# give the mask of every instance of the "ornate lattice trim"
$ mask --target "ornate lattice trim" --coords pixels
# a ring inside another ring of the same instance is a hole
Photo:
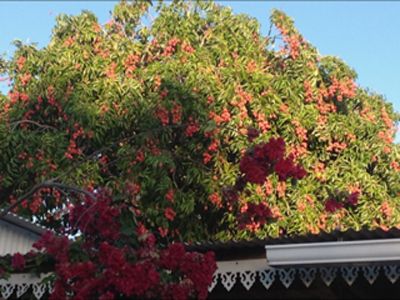
[[[3,299],[8,299],[13,295],[17,298],[21,298],[24,294],[29,293],[33,295],[38,300],[42,298],[45,293],[51,292],[52,288],[50,284],[43,282],[43,279],[50,274],[44,274],[39,277],[31,274],[13,274],[8,280],[2,279],[0,281],[0,294]]]
[[[354,283],[357,278],[361,277],[372,285],[382,273],[391,283],[395,283],[400,276],[400,265],[394,264],[377,265],[373,264],[338,266],[288,267],[271,267],[267,265],[265,259],[256,259],[252,260],[230,261],[218,262],[218,268],[214,276],[213,281],[209,288],[210,293],[220,281],[227,291],[231,291],[235,284],[241,283],[246,290],[250,290],[257,280],[268,290],[277,279],[288,289],[296,278],[300,279],[307,288],[310,286],[318,275],[326,285],[330,286],[337,277],[341,277],[350,286]]]

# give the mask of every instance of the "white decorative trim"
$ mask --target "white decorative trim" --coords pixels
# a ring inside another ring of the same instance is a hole
[[[214,274],[212,281],[208,288],[208,291],[211,292],[217,284],[218,282],[219,273],[215,273],[217,274]]]
[[[390,266],[385,266],[384,269],[385,274],[388,279],[392,284],[396,282],[400,275],[399,271],[399,266],[396,265],[392,266],[388,265]]]
[[[296,269],[292,268],[288,268],[288,269],[277,269],[279,277],[283,285],[287,288],[289,288],[293,281],[294,281],[296,273]]]
[[[288,265],[307,265],[316,264],[339,263],[371,262],[394,261],[400,261],[400,239],[378,239],[374,240],[342,241],[329,242],[307,243],[272,245],[265,245],[266,257],[269,265],[273,266]]]
[[[316,268],[300,268],[299,271],[300,278],[306,287],[308,287],[311,285],[315,278],[316,274]]]
[[[22,283],[17,285],[17,289],[16,294],[18,299],[19,298],[24,294],[26,293],[30,286],[26,283]]]
[[[351,267],[341,267],[342,278],[344,279],[349,286],[351,286],[357,278],[358,277],[359,269],[358,267],[354,267],[350,266]]]
[[[366,266],[362,267],[364,278],[372,285],[378,277],[379,275],[379,271],[380,267],[375,265],[370,265],[372,266]]]
[[[268,290],[273,283],[275,279],[276,275],[276,273],[274,269],[269,268],[262,271],[258,271],[259,277],[260,277],[260,281],[264,286],[267,290]]]
[[[251,288],[254,283],[256,279],[256,273],[251,271],[244,271],[239,273],[240,275],[240,280],[243,286],[248,290]]]
[[[33,293],[36,298],[39,299],[44,295],[47,289],[47,285],[42,283],[36,283],[34,284],[33,285]]]
[[[8,299],[12,294],[14,290],[15,286],[15,285],[8,283],[4,283],[6,284],[0,285],[1,290],[1,294],[3,298]]]
[[[366,264],[362,265],[332,266],[289,267],[281,268],[268,266],[264,259],[255,259],[251,260],[225,261],[217,262],[218,268],[214,275],[212,284],[208,287],[210,293],[216,286],[219,282],[229,293],[239,280],[246,290],[250,290],[257,280],[264,286],[266,290],[270,289],[274,282],[278,280],[288,289],[296,278],[300,279],[307,288],[311,286],[317,276],[329,287],[337,277],[341,277],[350,287],[358,278],[363,278],[368,281],[371,285],[376,281],[380,274],[384,275],[390,282],[394,283],[400,278],[400,265],[395,264],[375,265]]]
[[[221,273],[221,282],[223,286],[224,286],[227,291],[230,291],[236,282],[237,273],[231,272]]]
[[[0,286],[1,296],[5,299],[7,299],[15,293],[17,299],[19,298],[29,291],[34,295],[37,300],[41,299],[46,292],[52,292],[52,286],[48,283],[42,283],[42,280],[50,274],[43,274],[39,277],[32,274],[12,274],[8,280],[0,279]]]
[[[336,277],[337,272],[337,268],[335,267],[323,267],[319,270],[322,279],[327,286],[329,287]]]
[[[375,282],[379,275],[380,271],[384,274],[391,283],[395,283],[400,277],[400,265],[395,264],[379,265],[348,266],[316,267],[293,267],[279,268],[267,266],[264,259],[255,259],[253,260],[229,261],[217,262],[218,268],[213,277],[213,280],[208,289],[210,293],[216,286],[220,282],[227,291],[230,291],[239,280],[246,290],[250,290],[258,279],[267,291],[277,279],[288,289],[296,277],[302,281],[306,287],[309,287],[318,275],[328,287],[339,275],[351,286],[362,272],[363,277],[371,284]],[[18,298],[29,292],[33,294],[37,300],[41,299],[46,293],[51,293],[53,288],[50,283],[43,283],[43,279],[50,274],[43,274],[39,277],[31,274],[13,274],[8,280],[0,279],[0,294],[3,299],[7,299],[14,295]],[[338,272],[339,268],[341,272]]]

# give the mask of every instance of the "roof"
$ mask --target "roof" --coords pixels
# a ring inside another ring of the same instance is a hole
[[[39,236],[49,230],[45,227],[37,224],[35,224],[28,220],[22,217],[10,212],[8,212],[6,216],[1,217],[0,220],[28,231],[35,234],[39,235]]]
[[[383,239],[400,238],[400,229],[396,228],[392,228],[387,231],[380,229],[372,229],[364,228],[358,231],[351,229],[345,231],[335,230],[331,232],[322,232],[318,234],[312,234],[292,236],[284,236],[276,238],[272,238],[245,240],[233,240],[225,242],[217,241],[211,241],[197,242],[192,244],[186,243],[186,248],[190,251],[204,252],[213,251],[216,253],[217,259],[230,259],[233,255],[235,258],[244,257],[261,257],[265,256],[265,246],[268,245],[291,244],[306,243],[331,242],[338,241],[355,241],[362,240]]]
[[[306,298],[325,299],[339,294],[338,299],[345,299],[350,295],[360,296],[356,292],[363,291],[363,299],[373,295],[380,297],[379,291],[388,289],[381,286],[386,283],[384,276],[390,281],[389,288],[400,278],[400,256],[398,251],[400,243],[400,230],[396,228],[388,230],[363,228],[357,231],[353,229],[343,231],[338,230],[317,234],[309,234],[301,236],[284,236],[277,238],[273,238],[246,240],[236,240],[224,242],[216,241],[208,241],[192,244],[186,244],[187,250],[200,252],[215,251],[218,268],[209,287],[210,299],[263,299],[267,298],[292,299],[297,299],[301,293]],[[354,282],[358,283],[358,288],[351,288]],[[288,289],[293,283],[293,289]],[[369,284],[365,284],[364,278]],[[372,287],[375,282],[376,286]]]

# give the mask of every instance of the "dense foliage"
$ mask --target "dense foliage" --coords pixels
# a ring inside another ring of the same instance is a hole
[[[19,43],[13,58],[0,64],[11,82],[10,93],[0,97],[0,197],[3,207],[10,205],[21,215],[34,216],[37,222],[59,231],[70,226],[70,209],[78,204],[82,193],[106,189],[113,201],[128,208],[141,218],[143,225],[156,233],[158,239],[191,241],[213,238],[223,239],[273,236],[351,228],[358,229],[363,226],[385,228],[399,225],[399,148],[393,141],[397,117],[389,103],[355,84],[356,74],[338,58],[320,55],[296,30],[291,19],[278,10],[271,14],[272,31],[268,37],[261,36],[258,22],[247,16],[233,14],[230,9],[205,1],[193,2],[175,1],[151,7],[149,2],[120,3],[116,6],[110,21],[102,27],[92,13],[85,12],[77,16],[59,16],[49,45],[41,49]],[[287,146],[281,163],[272,173],[238,163],[255,144],[267,143],[271,137],[284,139]],[[263,182],[247,180],[234,202],[230,196],[242,171],[252,177],[257,170],[268,176]],[[258,211],[267,222],[248,217],[243,227],[243,211]],[[303,165],[307,174],[285,173],[288,166]],[[147,17],[156,11],[156,18]]]

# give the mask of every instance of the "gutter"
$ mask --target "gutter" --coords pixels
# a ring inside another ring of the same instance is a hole
[[[306,243],[275,245],[265,245],[267,264],[271,266],[298,265],[324,264],[335,263],[348,263],[371,262],[396,261],[400,261],[400,238],[382,239],[355,241],[342,241],[328,242]]]

